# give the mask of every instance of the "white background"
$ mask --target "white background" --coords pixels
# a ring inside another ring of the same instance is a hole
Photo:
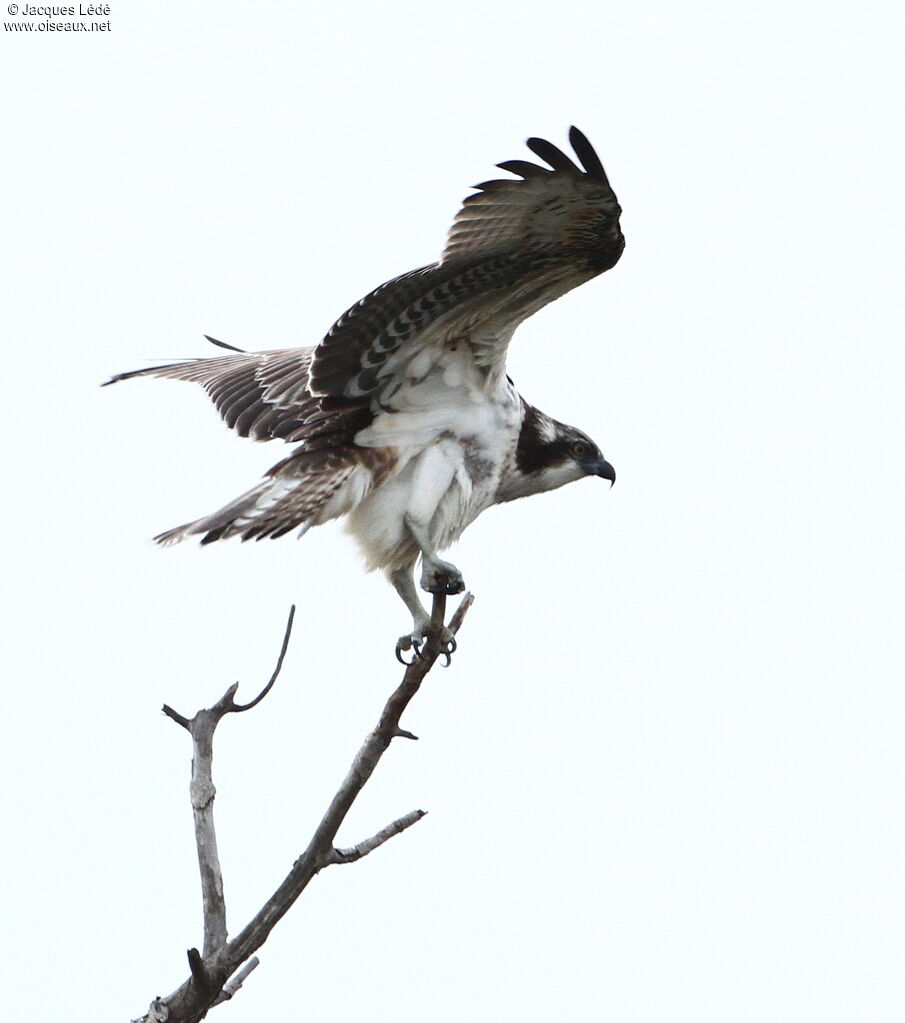
[[[460,199],[536,134],[562,145],[573,122],[595,142],[623,206],[627,249],[618,267],[532,318],[513,343],[509,369],[528,400],[591,433],[619,472],[614,490],[595,479],[487,513],[452,553],[477,597],[451,671],[434,673],[403,721],[421,741],[395,744],[339,835],[349,845],[417,806],[430,816],[361,863],[322,873],[261,950],[262,965],[217,1020],[604,1020],[625,1023],[900,1021],[905,1013],[902,605],[902,277],[901,8],[879,4],[563,3],[413,4],[156,4],[119,1],[108,34],[2,34],[4,455],[3,1014],[8,1020],[127,1020],[186,977],[185,948],[200,942],[200,908],[187,788],[190,740],[158,711],[164,700],[189,715],[239,678],[246,698],[270,675],[290,603],[298,604],[297,628],[281,682],[258,710],[222,723],[216,745],[217,811],[231,932],[237,932],[297,857],[400,672],[391,652],[407,614],[381,576],[366,576],[341,527],[262,544],[156,549],[147,538],[234,498],[287,451],[239,440],[220,423],[200,388],[155,380],[98,388],[109,374],[173,358],[213,355],[203,331],[248,349],[314,344],[340,312],[381,281],[436,258]]]

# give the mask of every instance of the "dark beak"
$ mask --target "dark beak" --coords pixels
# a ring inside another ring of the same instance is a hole
[[[615,470],[611,464],[604,459],[602,459],[594,465],[594,474],[610,481],[611,486],[615,483],[616,475]]]

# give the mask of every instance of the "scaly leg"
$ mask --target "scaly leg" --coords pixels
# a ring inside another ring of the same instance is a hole
[[[413,619],[413,630],[411,634],[401,636],[396,645],[396,657],[402,663],[406,663],[402,656],[403,651],[413,649],[416,656],[420,656],[420,649],[425,639],[430,623],[430,616],[421,602],[414,582],[413,563],[388,573],[390,580],[412,615]],[[444,627],[440,637],[441,651],[446,657],[447,666],[456,647],[456,642],[452,632]]]
[[[422,641],[431,617],[424,607],[418,595],[413,576],[413,563],[389,572],[389,577],[394,587],[412,615],[413,619],[413,630],[411,636],[400,637],[400,643],[403,649],[409,649],[414,641]]]
[[[422,569],[420,583],[421,588],[427,592],[453,595],[463,592],[465,588],[463,576],[456,566],[439,558],[434,547],[430,541],[428,530],[423,523],[417,521],[408,513],[405,517],[406,525],[416,541],[422,553]]]

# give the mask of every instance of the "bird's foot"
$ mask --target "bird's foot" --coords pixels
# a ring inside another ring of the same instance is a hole
[[[439,560],[433,561],[424,561],[423,564],[420,584],[422,589],[433,594],[455,595],[464,591],[465,586],[462,574],[453,564]]]
[[[396,645],[396,659],[408,667],[416,659],[426,659],[424,651],[428,641],[436,635],[439,649],[439,655],[445,658],[442,666],[447,667],[451,662],[452,655],[457,649],[456,639],[452,631],[445,626],[441,626],[439,634],[430,634],[430,626],[428,622],[424,626],[416,627],[413,632],[400,637]],[[408,661],[404,658],[403,652],[412,650],[412,659]]]

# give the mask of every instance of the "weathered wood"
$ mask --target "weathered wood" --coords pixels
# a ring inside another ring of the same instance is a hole
[[[153,1000],[146,1015],[132,1023],[198,1023],[212,1007],[232,997],[259,961],[252,957],[319,870],[330,865],[357,861],[421,819],[426,813],[418,809],[390,823],[378,833],[348,849],[336,849],[333,841],[346,815],[394,738],[417,738],[399,726],[400,717],[441,655],[450,659],[443,642],[446,596],[434,595],[431,622],[425,644],[407,667],[401,682],[389,698],[374,729],[368,734],[307,846],[277,890],[235,938],[227,942],[225,900],[217,850],[213,814],[212,750],[214,729],[225,714],[251,709],[271,690],[282,665],[292,627],[291,613],[275,673],[257,698],[244,706],[233,702],[238,683],[230,687],[218,703],[188,719],[164,705],[164,712],[191,733],[193,742],[192,799],[204,908],[204,954],[189,949],[191,976],[171,995]],[[472,594],[465,594],[446,628],[455,635],[473,601]]]

